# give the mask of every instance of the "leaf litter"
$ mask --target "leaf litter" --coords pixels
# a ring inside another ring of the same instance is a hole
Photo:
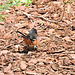
[[[0,12],[0,14],[5,15],[7,15],[8,16],[4,18],[3,21],[0,22],[0,55],[0,75],[18,75],[16,74],[23,75],[60,75],[74,75],[75,73],[75,16],[74,8],[75,6],[75,2],[69,3],[71,4],[66,4],[64,8],[64,3],[59,0],[55,1],[43,0],[39,0],[31,3],[30,6],[24,7],[23,5],[19,6],[15,6],[12,8],[8,8],[8,12],[4,10]],[[25,34],[26,34],[34,27],[38,32],[38,39],[37,48],[36,50],[30,49],[25,48],[26,44],[23,42],[23,38],[15,32],[15,31],[19,30]],[[68,0],[67,0],[65,1],[70,1]],[[65,12],[64,10],[65,8]]]

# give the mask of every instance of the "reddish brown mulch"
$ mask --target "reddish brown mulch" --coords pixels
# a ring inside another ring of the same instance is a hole
[[[37,2],[33,2],[30,6],[24,7],[23,5],[19,6],[15,6],[12,8],[9,7],[8,10],[4,10],[0,12],[1,15],[7,15],[7,17],[2,20],[4,21],[0,22],[0,75],[75,75],[75,2],[65,4],[65,7],[63,2],[60,1],[62,0],[54,1],[44,0],[41,2],[38,0]],[[25,34],[29,34],[28,33],[34,26],[35,30],[36,28],[38,33],[38,38],[37,49],[35,50],[31,49],[31,50],[24,48],[27,45],[23,42],[23,38],[14,31],[16,31],[18,30]]]

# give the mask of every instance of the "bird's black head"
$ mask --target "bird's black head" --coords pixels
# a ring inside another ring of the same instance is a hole
[[[33,28],[32,29],[31,31],[37,34],[37,30]]]

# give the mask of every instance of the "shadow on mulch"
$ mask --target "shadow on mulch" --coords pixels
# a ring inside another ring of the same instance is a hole
[[[13,53],[18,53],[16,52],[21,53],[26,53],[27,55],[28,51],[37,51],[37,48],[25,46],[23,51],[18,51]]]

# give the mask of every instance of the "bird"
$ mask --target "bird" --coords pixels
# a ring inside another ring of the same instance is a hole
[[[15,31],[20,34],[21,34],[24,40],[24,41],[27,45],[27,46],[36,48],[37,42],[37,30],[34,28],[32,28],[27,36],[26,36],[22,33],[19,31]]]

